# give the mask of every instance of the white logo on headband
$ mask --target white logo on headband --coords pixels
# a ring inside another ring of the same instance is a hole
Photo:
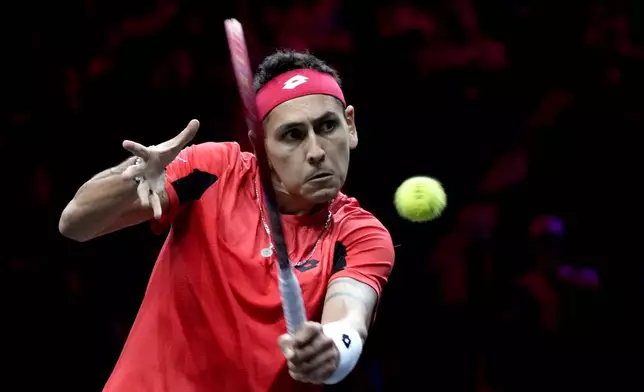
[[[300,85],[305,83],[308,81],[308,77],[306,77],[301,75],[297,75],[292,77],[284,83],[283,88],[284,89],[293,89]]]

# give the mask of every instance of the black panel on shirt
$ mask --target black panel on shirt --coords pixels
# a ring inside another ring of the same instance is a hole
[[[346,267],[346,254],[347,256],[346,247],[340,242],[336,240],[333,257],[333,265],[332,274],[333,274],[342,270]]]
[[[171,183],[178,196],[179,204],[183,204],[189,202],[199,200],[206,190],[218,180],[217,176],[211,173],[204,172],[194,168],[193,172],[186,176],[176,180]]]

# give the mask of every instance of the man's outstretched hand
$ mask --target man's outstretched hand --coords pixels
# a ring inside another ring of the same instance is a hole
[[[140,201],[143,206],[151,206],[154,212],[155,219],[161,218],[162,210],[159,195],[165,188],[165,167],[172,162],[183,149],[195,136],[199,128],[199,121],[195,120],[191,120],[185,129],[173,138],[160,144],[147,147],[135,142],[127,140],[123,141],[122,146],[133,154],[138,158],[136,164],[129,167],[122,174],[125,178],[133,180],[137,178],[140,179],[137,191]]]

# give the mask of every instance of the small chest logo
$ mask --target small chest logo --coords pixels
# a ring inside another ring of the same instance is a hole
[[[313,268],[317,267],[320,262],[317,260],[311,259],[300,265],[295,267],[299,272],[304,272],[313,269]]]

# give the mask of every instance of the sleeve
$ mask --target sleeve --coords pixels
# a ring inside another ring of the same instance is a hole
[[[329,282],[341,277],[348,277],[368,285],[373,288],[379,297],[384,286],[387,282],[394,264],[395,254],[391,236],[385,227],[374,217],[370,215],[353,219],[345,227],[345,233],[340,236],[339,241],[345,248],[339,251],[336,247],[336,252],[343,252],[344,254],[336,255],[336,271],[331,277]],[[344,255],[344,263],[340,260]]]
[[[241,153],[238,143],[218,143],[210,142],[190,146],[183,149],[179,154],[166,168],[166,182],[165,189],[169,202],[169,207],[158,220],[151,220],[152,231],[158,234],[163,233],[172,223],[176,217],[187,204],[200,199],[207,189],[213,186]]]

